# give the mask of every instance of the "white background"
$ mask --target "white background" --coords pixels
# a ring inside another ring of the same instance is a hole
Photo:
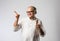
[[[37,15],[36,16],[40,19],[42,20],[44,27],[46,31],[46,33],[45,37],[41,37],[41,41],[60,41],[60,20],[59,16],[60,18],[59,9],[59,0],[0,0],[0,41],[20,41],[21,37],[20,39],[21,36],[19,31],[17,32],[12,31],[14,30],[13,23],[15,19],[15,17],[14,10],[15,10],[21,15],[20,18],[25,17],[26,17],[26,8],[31,5],[35,6],[37,9]]]

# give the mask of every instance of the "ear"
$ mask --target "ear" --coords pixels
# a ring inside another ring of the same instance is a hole
[[[37,11],[33,12],[36,14],[37,14]]]

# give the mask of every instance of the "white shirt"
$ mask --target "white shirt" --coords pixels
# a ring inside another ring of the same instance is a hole
[[[36,26],[36,21],[38,20],[38,24],[41,24],[41,21],[38,19],[37,18],[33,20],[32,20],[27,17],[28,18],[22,18],[24,19],[20,20],[19,26],[16,27],[18,28],[14,30],[16,31],[21,30],[19,28],[23,29],[22,30],[22,41],[41,41],[37,39],[39,38],[39,37],[34,40],[33,39],[35,34]]]

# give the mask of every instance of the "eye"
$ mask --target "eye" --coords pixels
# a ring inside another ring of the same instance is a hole
[[[25,13],[30,13],[35,11],[28,11]]]

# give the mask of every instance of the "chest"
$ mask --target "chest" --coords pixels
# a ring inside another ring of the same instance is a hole
[[[33,33],[35,31],[36,27],[36,20],[31,21],[29,20],[25,20],[23,23],[23,32],[26,33]]]
[[[36,24],[36,21],[34,20],[25,20],[23,24],[23,28],[24,27],[28,29],[32,29],[35,28]]]

